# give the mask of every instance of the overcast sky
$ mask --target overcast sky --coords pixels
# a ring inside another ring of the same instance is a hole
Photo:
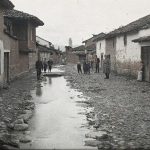
[[[10,0],[15,4],[15,9],[23,11],[31,14],[36,16],[42,20],[45,24],[45,25],[37,29],[37,35],[55,44],[60,45],[68,45],[69,36],[73,41],[73,45],[78,45],[82,44],[82,40],[89,38],[93,34],[97,34],[101,32],[108,32],[122,25],[125,25],[139,18],[150,14],[150,0]]]

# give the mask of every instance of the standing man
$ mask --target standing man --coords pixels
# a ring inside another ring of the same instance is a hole
[[[38,60],[37,60],[35,65],[37,73],[37,80],[40,80],[41,75],[41,71],[43,67],[42,61],[41,61],[39,57]]]
[[[49,71],[51,72],[52,67],[53,63],[53,62],[50,58],[49,61],[46,63],[48,63]]]
[[[47,67],[47,62],[45,57],[43,64],[44,69],[44,73],[46,73]]]
[[[110,70],[111,68],[110,55],[105,55],[105,58],[103,62],[103,72],[105,75],[106,76],[105,79],[109,79]]]
[[[98,57],[96,60],[96,73],[99,73],[99,67],[100,59]]]
[[[77,66],[78,73],[82,73],[81,63],[79,62],[78,61]]]

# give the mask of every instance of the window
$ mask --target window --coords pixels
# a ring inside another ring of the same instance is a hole
[[[101,50],[101,44],[100,42],[100,47],[99,47]]]
[[[31,36],[31,41],[33,41],[34,43],[35,39],[35,29],[33,28],[31,28],[31,32],[29,33],[31,33],[30,38]]]
[[[113,49],[115,46],[115,39],[113,39]]]
[[[6,27],[5,32],[6,32],[11,35],[13,36],[12,22],[8,19],[3,20],[5,21],[5,25]]]
[[[127,35],[125,33],[124,37],[123,41],[124,39],[124,46],[128,45],[127,44]]]

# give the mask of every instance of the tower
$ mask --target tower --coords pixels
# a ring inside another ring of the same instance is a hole
[[[72,40],[73,39],[69,38],[69,46],[72,47]]]

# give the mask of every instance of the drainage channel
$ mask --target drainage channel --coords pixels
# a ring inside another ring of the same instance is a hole
[[[85,107],[76,102],[85,101],[85,99],[82,95],[82,93],[70,88],[67,84],[66,80],[63,76],[54,78],[52,77],[45,77],[41,82],[37,82],[36,88],[32,91],[32,95],[36,105],[35,111],[33,117],[30,121],[29,126],[30,124],[30,134],[32,142],[28,144],[22,144],[20,149],[93,149],[93,147],[89,147],[85,146],[85,134],[89,132],[88,124],[85,113],[88,111],[88,107]],[[61,70],[54,68],[53,72],[57,71],[57,72]]]

